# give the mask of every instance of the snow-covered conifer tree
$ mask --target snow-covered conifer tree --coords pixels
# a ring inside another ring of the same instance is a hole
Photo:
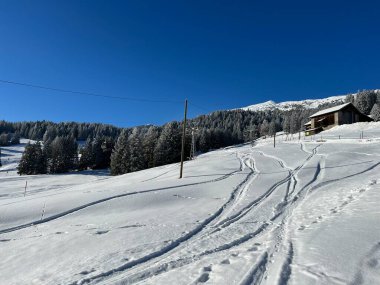
[[[156,145],[154,153],[154,162],[156,166],[163,165],[170,163],[176,162],[180,160],[181,143],[181,139],[180,128],[178,122],[170,122],[164,126]]]
[[[149,168],[154,167],[154,150],[160,135],[160,131],[158,127],[154,126],[150,126],[148,130],[143,139],[143,146],[144,162],[146,167]]]
[[[128,131],[124,129],[119,136],[116,143],[113,151],[111,155],[111,160],[110,164],[111,174],[113,175],[117,175],[127,173],[127,165],[129,157],[128,152]]]
[[[372,118],[376,121],[380,121],[380,103],[375,103],[373,107],[370,114],[371,114]]]
[[[17,168],[18,170],[18,174],[23,175],[29,175],[42,174],[46,173],[46,166],[45,161],[46,161],[43,153],[41,143],[37,142],[33,144],[28,143],[25,148],[24,152],[22,156],[19,164]]]
[[[134,128],[132,132],[132,133],[128,139],[129,154],[128,167],[127,171],[130,172],[141,170],[144,168],[144,156],[142,142],[140,138],[140,136],[138,128]]]

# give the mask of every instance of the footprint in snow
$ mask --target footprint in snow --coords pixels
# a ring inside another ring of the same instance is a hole
[[[206,272],[204,273],[198,278],[197,282],[200,283],[206,283],[209,279],[209,273]]]
[[[108,230],[102,230],[95,232],[96,235],[100,235],[105,234],[109,232]]]
[[[85,270],[80,272],[79,274],[83,275],[87,275],[95,271],[95,269],[90,269],[92,270]]]
[[[258,248],[259,247],[255,246],[247,250],[250,252],[254,252],[258,250]]]
[[[206,283],[209,279],[209,275],[212,270],[212,265],[208,265],[210,266],[206,266],[203,268],[203,272],[199,278],[197,279],[196,283]]]
[[[369,184],[369,185],[373,185],[377,184],[377,180],[371,180]]]
[[[329,210],[331,211],[330,212],[334,214],[338,212],[337,209],[338,208],[333,208]]]
[[[302,225],[297,229],[300,231],[306,230],[304,229],[307,228],[303,225]]]
[[[128,225],[119,227],[120,229],[135,228],[141,227],[145,227],[147,225],[139,224],[131,224],[133,225]]]
[[[228,259],[226,259],[222,261],[221,264],[227,264],[225,265],[230,264],[230,260]]]
[[[203,274],[198,278],[197,283],[206,283],[210,278],[210,273],[208,272],[203,272],[205,273],[201,273]]]

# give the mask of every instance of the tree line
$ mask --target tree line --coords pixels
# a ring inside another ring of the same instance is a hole
[[[7,133],[5,134],[16,133],[21,137],[37,141],[45,141],[49,139],[53,139],[58,136],[62,137],[67,136],[73,137],[80,141],[95,137],[104,136],[116,137],[120,134],[121,130],[120,128],[107,124],[93,123],[88,123],[66,122],[56,123],[48,121],[41,121],[31,122],[27,121],[21,122],[7,122],[3,120],[0,123],[0,134]]]
[[[26,148],[19,169],[19,174],[60,173],[76,170],[109,168],[113,176],[180,161],[181,137],[181,123],[174,121],[161,126],[144,126],[123,129],[101,124],[54,123],[42,121],[42,122],[13,123],[13,132],[28,133],[27,138],[37,137],[42,143],[29,144]],[[315,109],[308,109],[300,107],[287,111],[278,110],[256,111],[233,110],[227,111],[217,111],[207,115],[202,115],[188,121],[188,129],[194,128],[196,133],[196,149],[202,152],[254,140],[262,136],[273,136],[278,130],[293,134],[303,130],[303,125],[309,120],[309,116],[318,111],[342,103],[336,102],[322,105]],[[374,91],[362,91],[355,96],[347,95],[345,101],[351,102],[361,111],[366,114],[371,114],[375,120],[380,120],[378,109],[380,104],[379,94]],[[190,152],[191,135],[189,131],[186,135],[185,156],[189,158]],[[28,162],[34,158],[41,163],[32,164]],[[29,165],[43,165],[40,167],[36,167],[29,171]],[[78,147],[77,141],[86,141]]]

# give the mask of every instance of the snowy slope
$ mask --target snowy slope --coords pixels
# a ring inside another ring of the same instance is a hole
[[[363,123],[336,127],[317,136],[298,140],[279,136],[274,149],[271,139],[261,140],[253,147],[248,145],[233,147],[204,154],[185,164],[185,178],[178,180],[178,165],[174,164],[115,177],[102,176],[95,173],[21,177],[14,175],[0,176],[0,270],[1,282],[7,284],[252,284],[380,284],[380,278],[380,170],[380,123]],[[30,188],[24,198],[23,191],[26,179]],[[365,139],[357,139],[362,131]]]

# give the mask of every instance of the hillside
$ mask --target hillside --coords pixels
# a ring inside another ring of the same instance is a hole
[[[336,127],[314,138],[308,137],[301,140],[287,140],[278,135],[276,149],[271,139],[261,140],[254,146],[242,145],[210,152],[186,163],[184,179],[178,180],[178,164],[173,164],[111,178],[103,173],[90,172],[53,175],[17,176],[5,162],[0,171],[0,248],[1,253],[0,268],[1,280],[7,284],[264,284],[375,284],[379,281],[380,248],[379,244],[380,158],[378,151],[380,144],[380,123],[361,123],[353,125]],[[2,160],[16,161],[24,145],[2,148]],[[363,130],[365,140],[357,139]],[[25,194],[25,182],[29,185]]]

